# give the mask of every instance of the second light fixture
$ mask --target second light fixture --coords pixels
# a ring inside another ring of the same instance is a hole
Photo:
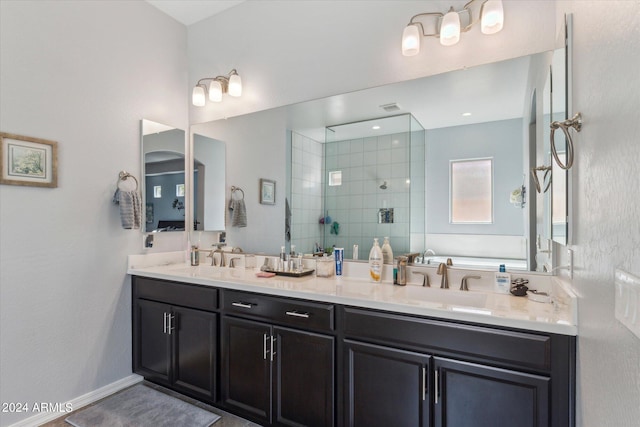
[[[440,38],[440,43],[444,46],[450,46],[459,42],[461,32],[467,32],[477,21],[480,16],[482,34],[493,34],[499,32],[503,27],[504,17],[502,0],[470,0],[461,11],[455,11],[453,7],[445,14],[438,12],[427,12],[414,15],[404,30],[402,40],[402,52],[404,56],[414,56],[420,52],[421,37],[433,36]],[[461,28],[461,17],[463,17],[465,26]],[[478,6],[480,10],[478,14],[477,10]]]
[[[221,102],[223,93],[227,93],[231,96],[238,97],[242,96],[242,84],[241,79],[236,70],[232,69],[226,76],[218,76],[210,78],[203,78],[198,81],[192,92],[192,103],[196,106],[204,106],[206,102],[206,97],[207,91],[210,101],[217,102]],[[210,82],[208,88],[206,82],[208,81]]]

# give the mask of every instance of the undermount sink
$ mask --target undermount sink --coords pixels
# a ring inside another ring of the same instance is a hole
[[[437,303],[446,305],[459,306],[476,307],[480,308],[485,307],[486,303],[487,295],[483,293],[466,291],[460,291],[452,289],[445,289],[414,286],[407,286],[404,288],[398,288],[399,295],[404,295],[407,299]]]

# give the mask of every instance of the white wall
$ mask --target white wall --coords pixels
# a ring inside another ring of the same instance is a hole
[[[121,229],[117,207],[111,201],[119,170],[128,170],[140,180],[140,119],[146,118],[185,129],[188,122],[186,28],[144,2],[69,1],[4,1],[0,2],[0,129],[5,132],[54,140],[59,143],[58,189],[0,186],[0,402],[64,402],[131,375],[131,345],[130,282],[126,274],[126,255],[142,251],[141,232]],[[35,414],[1,413],[0,425],[5,426]],[[175,249],[176,242],[160,242],[160,248]],[[175,233],[180,249],[183,233]]]
[[[506,0],[504,7],[507,19],[502,32],[483,37],[478,26],[461,36],[461,42],[455,46],[443,49],[436,38],[424,38],[423,52],[411,58],[403,57],[400,49],[402,32],[411,17],[417,13],[436,10],[445,11],[452,5],[461,9],[466,0],[438,1],[346,1],[326,0],[282,1],[248,1],[189,27],[189,80],[191,87],[201,78],[225,74],[235,67],[243,80],[243,96],[239,98],[225,96],[223,103],[209,103],[204,107],[190,107],[190,123],[199,123],[313,99],[415,78],[553,49],[556,39],[555,3],[550,1],[524,0]]]
[[[640,276],[640,153],[638,112],[640,108],[640,0],[626,1],[558,2],[558,13],[572,12],[574,25],[573,76],[573,112],[582,111],[584,120],[583,130],[575,136],[576,158],[572,172],[574,181],[574,243],[576,268],[573,283],[580,295],[579,309],[578,372],[578,426],[637,426],[640,419],[640,340],[614,318],[614,269],[619,268]]]

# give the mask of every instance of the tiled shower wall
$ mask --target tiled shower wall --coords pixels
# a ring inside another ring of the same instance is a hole
[[[338,234],[331,233],[331,225],[325,225],[325,247],[334,246],[345,248],[345,258],[353,259],[352,247],[356,243],[359,247],[359,259],[366,260],[373,242],[372,237],[378,237],[382,246],[384,236],[388,236],[395,256],[409,251],[410,173],[410,132],[404,133],[325,143],[325,177],[332,171],[342,171],[342,184],[338,186],[326,186],[325,210],[334,222],[339,222]],[[378,212],[379,208],[394,208],[394,224],[378,224]],[[386,181],[387,190],[379,188]]]
[[[321,245],[323,228],[319,223],[319,219],[322,214],[323,162],[323,144],[293,132],[292,137],[292,186],[291,209],[293,214],[291,218],[291,227],[292,243],[296,245],[296,251],[306,253],[312,253],[316,242]]]

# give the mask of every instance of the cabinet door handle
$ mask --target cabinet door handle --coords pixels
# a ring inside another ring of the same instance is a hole
[[[310,316],[310,314],[296,311],[288,311],[284,313],[289,316],[304,318],[309,318]]]
[[[267,354],[268,350],[267,349],[267,344],[268,336],[265,332],[263,335],[263,359],[266,360],[267,358]]]
[[[272,336],[271,335],[270,346],[270,361],[273,362],[274,358],[274,357],[276,354],[276,353],[274,349],[274,344],[276,340],[276,337]]]
[[[255,304],[250,303],[238,302],[232,302],[232,306],[243,308],[247,308],[250,309]]]
[[[423,367],[422,370],[423,390],[422,388],[422,400],[424,401],[426,400],[428,383],[427,380],[428,380],[427,375],[427,371],[426,367]]]
[[[167,334],[167,314],[165,311],[163,314],[163,333],[166,334]]]
[[[168,329],[168,335],[171,335],[174,328],[173,321],[175,317],[175,314],[167,313],[168,322],[168,326],[167,331]]]
[[[440,391],[439,382],[439,369],[436,369],[434,373],[435,375],[434,379],[435,381],[435,396],[434,396],[436,406],[438,403],[438,399]]]

